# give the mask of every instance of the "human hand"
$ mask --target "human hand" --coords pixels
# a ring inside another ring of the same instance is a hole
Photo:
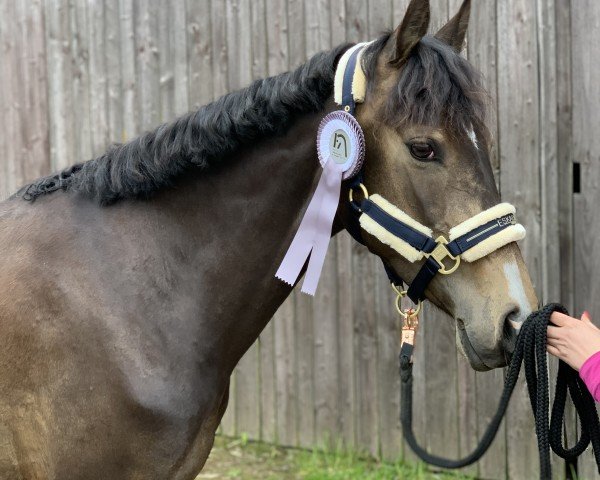
[[[555,311],[551,316],[551,321],[556,326],[548,326],[547,333],[547,351],[565,362],[578,371],[586,360],[591,356],[600,350],[600,330],[592,322],[588,313],[585,311],[580,320],[571,317]]]

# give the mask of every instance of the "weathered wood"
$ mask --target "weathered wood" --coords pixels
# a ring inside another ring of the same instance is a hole
[[[488,125],[492,138],[490,157],[497,184],[500,184],[500,161],[498,151],[499,144],[497,94],[497,18],[496,14],[497,2],[493,0],[473,1],[468,36],[468,57],[471,63],[482,72],[490,97],[491,103],[488,115]],[[475,386],[472,385],[472,372],[468,372],[469,367],[464,367],[464,359],[459,359],[459,370],[465,390],[475,393],[475,398],[469,395],[467,403],[463,403],[464,397],[460,399],[461,425],[461,454],[472,450],[482,435],[497,407],[498,398],[503,386],[503,372],[499,371],[475,374]],[[506,471],[506,424],[504,421],[488,453],[477,464],[478,475],[484,478],[503,478]],[[472,428],[473,415],[477,428]],[[459,383],[459,394],[463,391]]]
[[[138,94],[137,98],[138,102],[137,108],[140,113],[140,129],[148,130],[160,123],[160,85],[159,62],[158,33],[158,17],[156,13],[160,2],[136,0],[134,4],[135,10],[135,27],[137,82]]]
[[[185,0],[173,0],[168,3],[170,8],[169,13],[169,32],[170,54],[172,58],[173,64],[172,70],[173,74],[173,93],[171,109],[177,116],[185,113],[190,110],[188,84],[189,86],[188,73],[188,68],[189,56],[188,58],[187,29],[186,6],[189,2]]]
[[[187,14],[187,42],[189,55],[188,60],[188,75],[189,109],[195,109],[213,99],[213,75],[212,71],[214,50],[213,45],[212,24],[210,12],[210,0],[201,0],[203,1],[186,2]]]
[[[600,10],[595,2],[587,0],[572,6],[571,13],[572,37],[571,59],[572,105],[572,160],[580,163],[581,177],[581,193],[574,193],[573,208],[574,232],[574,309],[571,314],[579,316],[584,309],[589,311],[596,325],[600,325],[600,285],[595,281],[600,265],[600,245],[597,235],[592,233],[600,221],[600,213],[598,209],[600,202],[600,170],[599,163],[600,139],[596,131],[599,119],[600,95],[600,85],[598,81],[600,70],[593,46],[600,42]],[[584,478],[596,478],[598,474],[591,452],[588,448],[581,462],[580,475]]]
[[[537,36],[534,28],[536,15],[535,2],[530,0],[516,0],[498,3],[498,31],[503,33],[498,40],[498,99],[500,142],[501,183],[503,198],[516,206],[520,221],[527,229],[527,237],[520,245],[536,291],[541,295],[542,275],[540,200],[539,157],[540,121],[538,87],[539,72],[538,65]],[[524,382],[522,378],[516,388],[508,411],[507,426],[507,444],[508,472],[511,478],[533,478],[538,475],[539,467],[533,421]]]
[[[46,54],[48,77],[48,106],[49,114],[52,120],[49,124],[49,134],[51,169],[56,170],[71,164],[76,160],[74,145],[71,134],[75,127],[71,113],[74,107],[70,93],[72,89],[72,67],[69,53],[72,40],[69,22],[68,9],[68,2],[64,0],[45,1],[45,6]]]
[[[276,74],[301,64],[310,55],[336,44],[374,39],[384,29],[397,27],[410,0],[312,0],[141,1],[0,0],[0,57],[4,75],[0,79],[0,199],[28,180],[102,152],[109,143],[122,141],[263,76]],[[598,255],[594,234],[599,219],[595,207],[599,201],[597,172],[598,74],[593,47],[599,40],[600,3],[565,0],[472,1],[467,56],[483,72],[493,105],[488,121],[493,137],[492,164],[504,198],[516,204],[528,234],[522,250],[542,301],[562,300],[575,314],[599,308],[593,276]],[[403,444],[398,423],[397,324],[392,295],[378,261],[343,233],[332,242],[316,301],[294,292],[233,374],[230,407],[223,421],[223,433],[247,432],[251,437],[275,440],[283,444],[311,446],[326,440],[392,459],[416,460]],[[502,371],[476,375],[454,349],[454,323],[427,305],[418,337],[415,371],[415,429],[421,441],[432,450],[451,456],[471,450],[495,410],[502,385]],[[537,476],[537,452],[529,404],[521,383],[507,419],[489,453],[467,472],[486,478],[531,478]],[[432,33],[457,9],[462,0],[432,0]],[[582,192],[573,194],[573,160],[581,163]],[[587,451],[580,474],[591,478],[596,474],[591,454]],[[561,464],[554,459],[556,478],[560,478]]]
[[[134,32],[134,9],[133,0],[119,0],[120,30],[120,53],[121,75],[121,90],[123,128],[120,140],[123,142],[135,136],[138,130],[139,120],[139,116],[137,107],[136,74],[136,50]]]
[[[120,63],[120,56],[121,38],[118,0],[109,0],[104,2],[105,8],[104,12],[105,24],[106,79],[107,137],[109,142],[113,143],[121,141],[123,133],[123,114],[121,101],[122,97],[122,81]],[[84,159],[89,157],[83,156]]]
[[[50,161],[48,147],[46,52],[42,1],[35,1],[30,4],[18,3],[4,6],[0,23],[0,39],[3,51],[2,60],[6,74],[3,79],[0,89],[3,98],[0,102],[3,114],[2,137],[0,152],[5,160],[4,166],[6,170],[0,183],[0,198],[7,196],[30,179],[46,173],[50,170]]]
[[[337,387],[338,391],[337,432],[339,442],[343,447],[354,448],[356,440],[356,396],[354,366],[354,307],[353,288],[353,252],[357,245],[354,241],[345,231],[337,236],[337,257],[338,291],[338,344]]]
[[[250,11],[249,2],[236,0],[227,0],[226,4],[227,26],[227,51],[229,88],[234,91],[248,85],[252,78],[252,53]],[[235,430],[237,434],[246,434],[253,438],[258,438],[260,434],[260,412],[259,353],[258,343],[255,342],[244,356],[236,368],[235,381],[236,385],[235,394],[236,426]]]

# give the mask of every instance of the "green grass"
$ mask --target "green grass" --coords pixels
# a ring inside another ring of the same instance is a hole
[[[267,480],[348,480],[356,479],[369,480],[413,479],[418,480],[466,480],[470,478],[463,475],[431,472],[423,465],[410,466],[399,462],[395,463],[380,462],[371,458],[341,451],[307,450],[283,448],[268,444],[249,441],[245,438],[236,439],[218,436],[214,448],[202,473],[198,476],[197,480],[217,479],[240,480],[248,480],[252,479]]]

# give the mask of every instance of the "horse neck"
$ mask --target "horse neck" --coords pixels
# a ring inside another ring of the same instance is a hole
[[[275,278],[274,274],[295,233],[318,180],[321,170],[316,156],[315,134],[323,113],[303,116],[284,136],[264,140],[242,151],[233,158],[223,159],[224,167],[188,180],[184,186],[173,190],[178,197],[175,201],[165,193],[165,199],[175,215],[185,214],[186,236],[198,250],[193,267],[197,273],[198,284],[195,291],[200,292],[202,332],[209,333],[221,358],[226,350],[230,368],[234,367],[244,353],[252,344],[291,290],[290,286]]]

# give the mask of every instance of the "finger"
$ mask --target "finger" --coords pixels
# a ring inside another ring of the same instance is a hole
[[[558,349],[558,348],[555,347],[551,345],[547,345],[547,352],[559,358],[562,358]]]
[[[560,327],[568,325],[574,320],[569,316],[559,312],[553,312],[551,315],[551,322],[555,325]]]
[[[552,347],[558,348],[565,345],[564,344],[564,343],[557,339],[548,339],[547,341],[547,345],[554,346]]]
[[[563,337],[562,327],[551,326],[547,326],[547,338],[550,339],[559,339]]]
[[[588,311],[587,310],[583,312],[581,319],[582,321],[586,321],[591,323],[591,317]]]

